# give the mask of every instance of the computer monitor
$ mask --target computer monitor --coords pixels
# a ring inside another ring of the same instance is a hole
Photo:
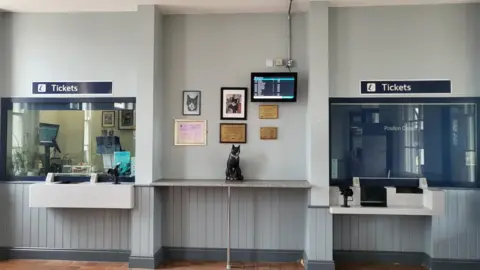
[[[297,96],[297,73],[293,72],[258,72],[256,73],[251,73],[251,102],[296,102]]]
[[[41,145],[46,145],[50,144],[51,145],[55,143],[58,133],[59,129],[59,125],[54,124],[40,123],[39,126],[39,141]]]
[[[50,148],[53,147],[57,153],[62,153],[57,143],[57,138],[59,129],[59,125],[55,124],[39,123],[39,130],[38,134],[39,136],[39,144],[44,146],[44,158],[43,162],[45,173],[51,172],[55,169],[50,167]]]

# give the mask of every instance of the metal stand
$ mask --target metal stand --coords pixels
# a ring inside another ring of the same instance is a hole
[[[226,270],[230,270],[231,269],[230,258],[230,248],[231,228],[231,219],[230,215],[231,207],[231,188],[229,185],[227,188],[228,192],[227,211],[227,230],[228,234],[227,239],[227,261]]]

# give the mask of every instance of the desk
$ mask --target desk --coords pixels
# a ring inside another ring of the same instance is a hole
[[[342,207],[343,198],[340,194],[338,187],[330,187],[330,214],[337,214],[364,215],[398,215],[421,216],[440,216],[444,214],[445,208],[445,191],[440,189],[430,188],[424,189],[421,194],[408,194],[396,193],[396,188],[392,187],[387,187],[387,207],[362,207],[360,201],[360,187],[353,187],[354,194],[352,199],[349,203],[350,207]]]
[[[63,175],[49,173],[44,182],[36,183],[29,186],[29,207],[44,208],[73,208],[106,209],[134,209],[134,187],[133,183],[127,183],[115,184],[106,182],[102,183],[97,183],[98,175],[94,174],[90,174],[91,180],[88,182],[83,182],[66,184],[54,180],[55,175]],[[65,174],[71,176],[75,174]]]
[[[164,179],[166,180],[158,180],[153,182],[150,186],[167,187],[219,187],[227,189],[227,261],[226,270],[231,269],[231,228],[230,223],[231,191],[232,188],[267,188],[310,189],[311,185],[305,180],[294,181],[276,180],[246,180],[239,182],[227,182],[224,180],[174,180]]]

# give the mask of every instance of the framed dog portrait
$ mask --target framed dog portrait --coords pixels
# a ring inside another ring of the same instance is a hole
[[[247,120],[247,88],[237,87],[221,87],[221,120]]]
[[[136,128],[135,117],[135,111],[133,110],[121,110],[117,112],[119,112],[118,122],[118,129],[121,130],[133,130]]]
[[[201,115],[201,91],[183,91],[183,115]]]

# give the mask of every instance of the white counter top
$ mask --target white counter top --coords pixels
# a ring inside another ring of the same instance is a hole
[[[305,180],[246,180],[239,182],[227,182],[224,180],[198,180],[176,179],[164,179],[155,181],[151,184],[152,186],[167,187],[226,187],[249,188],[289,188],[310,189],[312,186]]]
[[[361,215],[398,215],[421,216],[432,216],[436,213],[431,209],[424,207],[411,207],[413,206],[407,207],[401,206],[379,207],[368,207],[354,206],[346,208],[339,206],[330,206],[330,214],[338,214]]]
[[[124,183],[116,185],[112,183],[93,183],[87,182],[72,184],[64,184],[56,182],[51,183],[45,182],[32,184],[29,187],[29,206],[39,208],[86,208],[109,209],[132,209],[134,206],[134,187],[133,183]]]

